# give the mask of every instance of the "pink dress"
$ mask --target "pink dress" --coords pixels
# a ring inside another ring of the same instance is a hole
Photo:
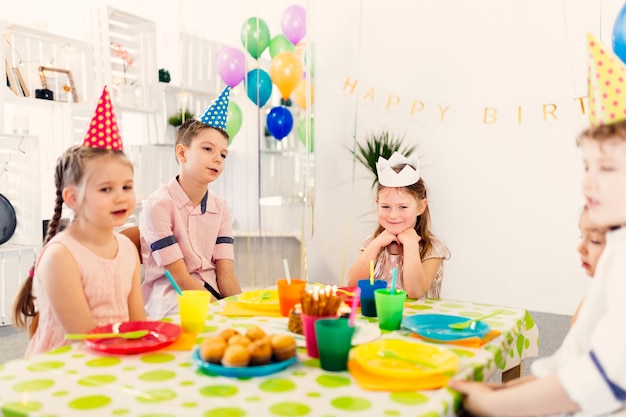
[[[118,252],[115,258],[107,259],[97,256],[77,241],[68,232],[60,232],[43,248],[42,253],[52,244],[62,244],[71,252],[78,266],[85,295],[92,314],[98,326],[129,320],[128,299],[132,286],[132,279],[136,266],[136,248],[130,239],[123,235],[115,233],[118,243]],[[39,312],[39,323],[36,331],[29,343],[26,353],[26,358],[68,344],[65,338],[65,331],[55,315],[47,295],[41,283],[37,278],[37,264],[33,286],[33,293],[36,298],[37,308]]]

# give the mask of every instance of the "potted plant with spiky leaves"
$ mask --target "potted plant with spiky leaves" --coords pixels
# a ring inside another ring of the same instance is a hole
[[[349,149],[356,159],[374,174],[374,179],[372,183],[372,188],[374,188],[378,180],[377,174],[376,163],[381,156],[388,160],[394,152],[398,152],[407,157],[416,151],[417,146],[403,144],[405,135],[400,136],[396,136],[391,133],[386,128],[381,131],[367,134],[364,143],[356,142],[356,149]]]

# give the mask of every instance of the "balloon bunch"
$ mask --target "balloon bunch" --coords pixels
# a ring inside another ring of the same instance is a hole
[[[257,66],[249,71],[246,70],[246,58],[243,52],[233,47],[224,47],[216,54],[216,69],[224,82],[233,88],[243,80],[247,97],[259,108],[264,107],[271,97],[274,84],[280,93],[283,103],[289,103],[291,96],[298,107],[304,110],[313,102],[313,87],[310,77],[314,74],[307,74],[304,69],[304,62],[312,68],[312,63],[303,51],[305,45],[301,42],[306,34],[306,11],[301,5],[292,5],[285,9],[281,18],[282,33],[271,37],[269,28],[265,21],[259,17],[249,17],[242,26],[240,35],[242,44],[251,57],[258,60],[267,48],[271,59],[269,72]],[[266,128],[278,141],[289,135],[294,126],[294,118],[288,106],[282,105],[273,107],[267,114]],[[240,130],[242,119],[241,109],[231,99],[228,114],[227,130],[231,138]],[[299,139],[312,150],[312,116],[307,116],[298,120],[297,131]]]

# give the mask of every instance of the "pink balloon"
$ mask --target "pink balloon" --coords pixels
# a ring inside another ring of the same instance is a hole
[[[301,5],[293,5],[284,10],[282,17],[281,24],[283,33],[294,45],[304,38],[306,31],[306,11]]]
[[[244,79],[245,75],[245,70],[246,64],[244,52],[232,47],[223,47],[216,53],[216,64],[217,72],[225,83],[231,87],[234,87]]]

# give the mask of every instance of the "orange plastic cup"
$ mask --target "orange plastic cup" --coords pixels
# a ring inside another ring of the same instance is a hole
[[[299,279],[293,279],[292,277],[290,285],[286,279],[281,279],[277,280],[278,293],[281,313],[282,316],[288,317],[291,311],[295,305],[301,302],[301,297],[306,285],[306,281]]]

